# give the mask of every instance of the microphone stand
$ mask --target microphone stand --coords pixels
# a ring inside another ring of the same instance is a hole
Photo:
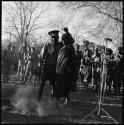
[[[105,57],[103,61],[103,64],[101,76],[101,84],[99,94],[98,100],[98,104],[97,104],[95,109],[92,110],[94,111],[92,111],[81,120],[84,120],[89,117],[92,116],[93,116],[95,122],[95,116],[97,119],[102,118],[107,118],[112,120],[115,124],[120,124],[113,118],[111,118],[113,117],[108,114],[110,113],[107,113],[108,112],[104,110],[102,104],[102,98],[104,95],[104,89],[105,81],[107,73],[107,67],[106,52],[106,47],[105,50]],[[105,115],[106,114],[106,116],[101,115],[101,114],[103,111]],[[96,116],[95,114],[96,111]]]
[[[91,62],[92,72],[92,79],[91,86],[94,87],[94,78],[93,77],[94,73],[94,69],[93,65],[94,67],[94,62]]]

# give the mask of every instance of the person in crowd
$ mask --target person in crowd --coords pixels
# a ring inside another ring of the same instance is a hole
[[[41,70],[42,64],[41,66],[42,62],[41,63],[42,60],[40,58],[40,54],[36,53],[38,54],[35,54],[35,64],[34,68],[31,72],[33,79],[33,83],[35,83],[36,78],[38,81],[38,83],[40,83],[41,77]]]
[[[34,47],[30,47],[29,54],[28,52],[27,59],[26,57],[28,64],[27,62],[26,71],[24,77],[23,81],[24,79],[23,83],[25,83],[28,79],[29,76],[30,78],[30,83],[33,76],[33,71],[37,62],[35,51],[35,48]]]
[[[57,77],[54,91],[53,92],[54,98],[55,96],[56,104],[58,104],[61,98],[61,97],[65,97],[66,99],[65,105],[66,103],[67,105],[70,99],[69,95],[70,91],[71,91],[75,90],[73,88],[75,83],[77,79],[76,78],[77,69],[76,69],[77,67],[75,66],[77,66],[75,62],[76,61],[76,57],[74,48],[73,43],[72,41],[69,41],[68,36],[66,33],[62,35],[62,39],[64,46],[60,49],[57,60],[56,67],[56,71]]]
[[[90,81],[91,83],[91,77],[92,79],[91,75],[92,77],[91,66],[91,62],[90,64],[91,58],[91,51],[88,46],[89,45],[89,41],[87,40],[82,41],[84,42],[85,49],[83,53],[83,63],[82,61],[83,65],[84,66],[80,66],[82,67],[81,71],[82,69],[81,74],[82,79],[81,77],[82,81],[81,79],[83,86],[84,84],[84,89],[87,89],[89,84]]]
[[[51,39],[50,40],[48,44],[44,45],[44,46],[41,51],[40,56],[42,65],[41,68],[41,76],[40,85],[38,97],[39,102],[42,96],[43,90],[47,79],[48,81],[49,79],[51,86],[52,84],[53,91],[55,87],[56,75],[56,63],[58,55],[58,53],[61,47],[62,47],[62,43],[58,41],[59,39],[59,32],[58,30],[54,30],[49,32],[48,33]]]
[[[82,87],[84,87],[84,81],[83,83],[84,77],[84,63],[83,65],[84,62],[82,57],[81,62],[80,69],[79,73],[81,80]]]
[[[17,65],[18,61],[17,54],[16,53],[15,46],[13,46],[11,47],[12,57],[12,69],[15,71],[17,71],[17,67],[18,63]]]
[[[3,52],[3,60],[2,58],[3,62],[3,68],[2,66],[3,70],[2,68],[3,72],[3,81],[6,83],[8,83],[9,78],[11,69],[12,67],[12,56],[11,45],[10,42],[7,46],[7,50],[6,48]]]
[[[120,48],[118,48],[118,51],[115,57],[114,61],[115,63],[114,62],[113,76],[113,86],[115,91],[115,95],[116,95],[120,94],[120,90],[122,85],[123,73],[123,56],[121,50],[120,52]]]
[[[26,60],[27,56],[27,55],[29,52],[29,48],[26,43],[25,41],[23,44],[19,49],[19,53],[18,66],[17,76],[23,75],[22,76],[22,82],[24,77],[25,73],[27,64],[27,58]]]
[[[75,52],[76,58],[77,70],[77,80],[78,78],[78,74],[80,70],[81,60],[83,57],[83,55],[81,51],[79,51],[80,47],[79,44],[76,44],[75,47]]]
[[[114,56],[113,58],[113,53],[112,49],[108,48],[107,49],[107,55],[108,59],[107,64],[107,74],[106,85],[106,93],[108,91],[110,94],[112,85],[113,77],[113,60]],[[109,87],[109,91],[107,88],[107,87]]]
[[[72,35],[69,31],[68,27],[64,27],[63,30],[65,35],[66,34],[68,36],[65,38],[69,40],[67,41],[71,41],[69,42],[73,44],[72,45],[71,47],[73,48],[71,49],[75,51],[75,49],[77,50],[79,48],[77,46],[77,49],[75,48],[74,47],[75,40],[74,39]],[[78,60],[80,59],[76,60],[75,62],[77,66],[76,65],[77,69],[77,73],[75,73],[75,78],[76,80],[74,85],[73,83],[72,90],[72,91],[76,91],[77,86],[76,88],[77,84],[78,77],[79,65],[79,61]],[[72,98],[70,97],[67,99],[70,100]],[[77,53],[77,57],[78,59],[78,55]]]
[[[93,76],[94,89],[97,94],[100,86],[101,79],[100,81],[101,75],[101,61],[100,54],[98,48],[96,48],[94,54],[92,58],[93,58],[93,74],[92,78]]]

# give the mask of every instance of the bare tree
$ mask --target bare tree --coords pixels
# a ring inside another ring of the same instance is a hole
[[[68,8],[75,10],[75,11],[79,10],[83,8],[91,8],[93,9],[95,13],[99,13],[107,16],[110,18],[115,20],[121,23],[123,23],[123,19],[122,17],[123,13],[123,9],[122,5],[123,7],[123,2],[119,1],[114,2],[112,1],[100,2],[102,1],[98,2],[94,2],[90,1],[91,2],[87,1],[81,1],[77,2],[61,2],[59,7],[63,7],[67,9]]]
[[[13,32],[11,33],[13,37],[19,38],[19,39],[23,45],[24,41],[26,44],[28,36],[30,36],[30,34],[35,32],[35,31],[44,27],[48,25],[42,24],[38,25],[38,20],[42,18],[42,14],[47,10],[47,7],[44,2],[40,4],[37,2],[21,2],[23,1],[17,2],[16,0],[15,5],[15,7],[11,7],[11,10],[12,11],[8,12],[9,13],[9,17],[7,17],[7,21],[11,23],[11,27],[13,27]],[[7,31],[5,32],[10,34],[10,32]]]
[[[98,17],[102,16],[101,21],[99,21],[99,24],[94,28],[89,27],[88,33],[98,39],[98,38],[102,38],[103,40],[103,37],[110,36],[116,41],[118,42],[113,44],[123,43],[122,42],[122,33],[123,17],[122,19],[123,11],[123,2],[117,1],[113,2],[115,1],[97,2],[93,1],[80,1],[78,2],[60,2],[60,6],[58,7],[65,9],[71,9],[73,11],[78,12],[76,11],[86,12],[86,17],[89,18],[90,21],[92,16],[93,17],[95,18],[96,15],[101,15]],[[85,9],[88,9],[88,12],[85,11]]]
[[[54,19],[53,18],[50,22],[50,27],[53,28],[59,29],[60,31],[61,32],[64,27],[68,27],[73,18],[74,14],[75,13],[69,12],[67,14],[67,11],[64,11],[63,14]]]

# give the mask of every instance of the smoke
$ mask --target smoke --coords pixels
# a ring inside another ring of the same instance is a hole
[[[41,99],[41,102],[38,102],[38,88],[36,88],[30,85],[26,85],[28,86],[23,86],[17,89],[16,93],[12,96],[10,100],[11,100],[11,104],[17,109],[20,111],[23,111],[29,114],[35,114],[39,116],[44,116],[48,115],[55,114],[59,113],[57,108],[55,104],[55,101],[51,99],[51,96],[45,96],[45,98]]]

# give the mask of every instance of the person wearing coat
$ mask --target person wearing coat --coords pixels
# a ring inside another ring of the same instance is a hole
[[[100,87],[100,84],[101,80],[100,82],[101,74],[101,66],[102,68],[101,61],[100,54],[98,50],[98,48],[96,48],[94,54],[92,58],[93,58],[93,63],[94,61],[93,66],[93,75],[94,85],[94,89],[97,94],[98,92],[98,91]]]
[[[62,43],[60,42],[59,41],[59,33],[58,35],[59,31],[58,30],[55,30],[48,32],[48,34],[51,38],[50,42],[43,47],[40,53],[41,65],[40,63],[41,67],[41,76],[40,85],[38,97],[39,102],[42,96],[43,91],[46,81],[46,80],[50,80],[49,81],[52,86],[53,90],[54,90],[56,78],[56,63],[58,55],[58,53],[61,47],[62,47]]]
[[[68,36],[66,33],[62,35],[62,40],[64,45],[60,50],[58,54],[58,56],[56,66],[56,71],[57,77],[55,85],[55,88],[53,94],[56,100],[56,102],[59,102],[61,98],[61,97],[65,97],[67,101],[66,102],[70,101],[69,100],[69,93],[75,89],[74,87],[77,79],[76,78],[76,62],[75,64],[76,60],[76,57],[74,48],[72,42],[68,40]]]
[[[122,86],[123,81],[122,83],[123,77],[123,57],[122,53],[118,52],[115,57],[114,62],[113,75],[113,86],[115,91],[115,95],[121,94],[120,93],[121,88],[123,85]]]
[[[8,82],[10,76],[10,72],[12,67],[12,55],[11,46],[10,42],[7,46],[7,50],[6,48],[3,52],[2,62],[3,62],[2,68],[3,76],[3,80],[5,83],[9,83]]]
[[[91,81],[92,77],[90,76],[92,76],[91,67],[91,50],[89,48],[89,41],[87,40],[82,41],[84,42],[85,49],[83,53],[83,62],[82,75],[82,79],[84,86],[84,91],[86,89],[87,91],[88,87],[88,86]]]

